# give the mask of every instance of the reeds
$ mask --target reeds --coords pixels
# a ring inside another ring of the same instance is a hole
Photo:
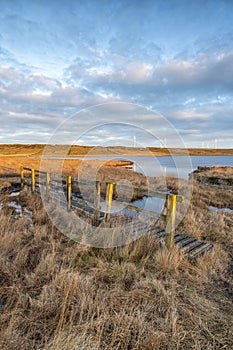
[[[233,347],[232,332],[232,284],[231,265],[232,216],[224,214],[220,217],[208,209],[209,202],[214,200],[214,193],[211,197],[197,185],[194,190],[192,202],[180,229],[199,238],[215,242],[215,249],[192,263],[175,248],[170,251],[158,244],[153,235],[148,235],[124,247],[109,249],[89,248],[75,243],[60,234],[50,221],[39,198],[25,191],[17,198],[18,202],[32,211],[32,221],[25,217],[16,220],[13,214],[6,210],[7,200],[2,197],[3,208],[0,212],[0,303],[4,308],[0,313],[0,347],[4,350],[18,349],[23,350],[39,349],[48,350],[83,350],[93,349],[103,350],[116,349],[120,350],[189,349],[229,349]],[[222,192],[222,203],[229,197]]]

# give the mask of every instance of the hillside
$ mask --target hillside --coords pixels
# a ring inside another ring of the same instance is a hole
[[[187,149],[173,148],[169,150],[165,148],[157,148],[153,147],[145,148],[139,148],[118,146],[114,147],[106,147],[80,146],[56,145],[54,146],[46,146],[46,151],[46,155],[57,156],[61,155],[74,156],[83,156],[89,154],[96,156],[109,156],[120,155],[125,156],[129,155],[140,156],[147,156],[151,154],[158,156],[164,156],[172,154],[173,155],[186,155],[188,151],[189,155],[198,155],[202,156],[213,155],[233,155],[233,149],[221,149],[193,148]],[[26,145],[18,144],[0,144],[0,156],[9,156],[13,157],[20,156],[41,156],[45,148],[45,145],[41,144]]]

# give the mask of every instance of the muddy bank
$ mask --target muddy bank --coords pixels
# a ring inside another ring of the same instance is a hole
[[[229,187],[233,186],[233,167],[225,166],[227,167],[221,167],[217,166],[211,167],[199,167],[189,175],[189,178],[202,184],[208,185],[223,186],[229,186]]]

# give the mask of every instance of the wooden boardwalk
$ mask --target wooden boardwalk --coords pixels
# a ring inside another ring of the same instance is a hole
[[[194,260],[202,255],[207,252],[213,250],[213,244],[199,240],[195,238],[182,233],[176,231],[174,235],[174,246],[177,246],[181,251],[183,253],[188,256],[189,260]],[[152,234],[157,242],[159,242],[163,245],[165,245],[166,237],[166,230],[156,225],[156,223],[149,224],[146,222],[140,221],[136,221],[132,222],[130,217],[128,217],[128,220],[123,221],[124,230],[128,230],[132,235],[140,237],[145,236],[145,234]],[[151,221],[151,216],[147,218]]]
[[[122,228],[126,233],[127,229],[131,236],[138,238],[150,233],[154,235],[155,239],[166,245],[170,249],[174,246],[176,246],[191,259],[195,259],[202,255],[213,248],[213,244],[195,239],[196,238],[180,233],[175,230],[176,207],[176,202],[182,201],[182,197],[173,194],[156,191],[152,191],[152,195],[164,199],[165,209],[166,215],[138,208],[131,203],[126,203],[113,200],[114,184],[108,183],[106,187],[105,204],[105,211],[100,204],[100,189],[101,183],[95,182],[96,193],[92,202],[83,199],[81,192],[76,190],[81,184],[81,182],[68,176],[64,176],[42,172],[28,168],[21,168],[21,187],[28,185],[33,192],[37,192],[40,195],[45,195],[51,200],[55,200],[68,210],[75,210],[78,215],[92,220],[93,225],[104,227],[104,224]],[[158,219],[163,219],[166,223],[166,229],[156,226]],[[112,206],[118,206],[119,210],[117,214],[111,211]],[[91,184],[87,180],[84,184]],[[140,220],[134,219],[140,216]],[[136,190],[141,192],[140,188]],[[75,192],[73,186],[76,188]]]

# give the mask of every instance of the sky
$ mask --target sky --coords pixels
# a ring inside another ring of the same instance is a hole
[[[0,143],[49,143],[56,132],[60,143],[70,142],[86,145],[103,145],[108,140],[110,145],[122,144],[133,145],[133,136],[137,136],[137,142],[144,146],[165,146],[176,147],[175,140],[166,128],[167,123],[183,141],[185,147],[207,147],[232,148],[233,118],[233,0],[198,0],[138,1],[134,0],[116,1],[92,0],[78,1],[66,0],[46,1],[0,0]],[[139,126],[144,132],[137,132]]]

